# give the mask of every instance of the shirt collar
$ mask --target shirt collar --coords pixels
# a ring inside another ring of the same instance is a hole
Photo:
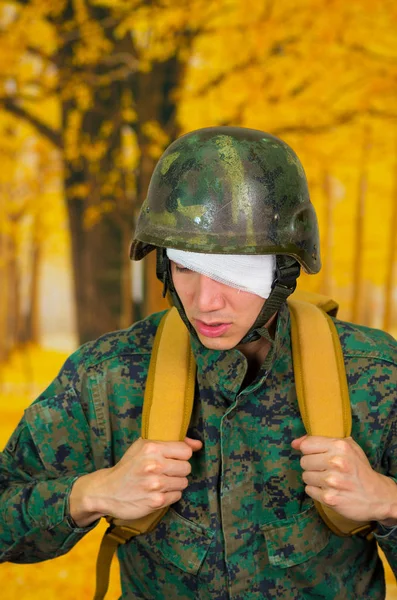
[[[192,349],[197,365],[197,375],[199,383],[204,382],[216,391],[236,395],[240,389],[247,370],[247,361],[243,354],[235,348],[224,351],[213,350],[205,347],[195,336],[191,336]],[[275,368],[279,360],[290,356],[290,320],[288,307],[285,303],[279,310],[274,340],[271,341],[271,347],[256,379],[248,386],[247,391],[258,387],[271,369]]]

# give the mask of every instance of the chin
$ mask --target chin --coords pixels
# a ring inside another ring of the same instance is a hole
[[[229,350],[235,347],[238,342],[235,342],[229,339],[224,338],[220,337],[216,338],[208,338],[204,336],[197,334],[201,342],[206,348],[214,350]]]

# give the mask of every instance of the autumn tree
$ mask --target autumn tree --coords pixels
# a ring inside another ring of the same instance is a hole
[[[187,129],[216,124],[239,124],[264,129],[283,136],[309,161],[331,131],[347,140],[360,118],[394,118],[391,101],[394,92],[390,83],[396,72],[393,43],[397,8],[387,2],[306,0],[298,4],[292,0],[259,2],[231,0],[214,3],[192,0],[189,4],[164,1],[57,0],[51,4],[38,0],[12,3],[13,11],[0,43],[12,49],[13,60],[5,69],[7,76],[0,102],[4,109],[29,122],[62,152],[64,163],[64,183],[72,236],[75,283],[81,341],[132,321],[127,253],[133,220],[146,192],[153,165],[166,143]],[[60,108],[60,122],[49,124],[37,106],[43,98],[54,97]],[[145,286],[148,312],[159,306],[151,278]],[[35,64],[35,71],[20,73],[15,57],[24,57],[27,64]],[[338,160],[336,153],[318,172],[330,171]]]

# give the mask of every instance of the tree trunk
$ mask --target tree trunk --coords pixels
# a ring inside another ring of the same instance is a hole
[[[21,328],[20,325],[20,290],[19,271],[16,252],[16,246],[13,237],[14,231],[8,238],[7,242],[8,248],[7,252],[8,258],[6,275],[8,278],[9,283],[8,306],[7,310],[8,314],[7,325],[8,325],[7,342],[8,349],[10,349],[16,346],[19,340]]]
[[[171,140],[176,136],[176,120],[175,90],[179,87],[184,71],[184,64],[178,54],[150,64],[150,71],[138,69],[140,57],[133,45],[133,37],[128,32],[122,40],[116,34],[117,21],[108,7],[89,4],[85,5],[86,16],[69,0],[65,5],[64,13],[58,17],[60,48],[56,60],[62,79],[74,89],[80,83],[90,82],[91,101],[84,115],[77,93],[64,99],[62,128],[65,163],[65,189],[72,240],[72,260],[74,276],[78,334],[81,342],[97,337],[103,333],[124,326],[132,320],[131,286],[126,264],[126,227],[132,232],[134,217],[145,196],[155,161],[151,147],[153,141],[145,125],[155,122]],[[107,23],[102,32],[111,48],[105,60],[98,63],[74,66],[81,39],[78,35],[70,36],[64,27],[67,22],[75,19],[77,31],[88,16],[98,24]],[[140,151],[140,162],[136,175],[137,181],[135,198],[125,184],[127,177],[122,165],[122,130],[125,125],[134,128]],[[162,304],[158,284],[150,277],[145,280],[149,306],[154,307]],[[126,97],[132,97],[131,113],[137,114],[137,120],[132,124],[124,101]],[[76,137],[74,151],[69,152],[70,132]],[[181,37],[185,46],[189,43],[189,34]],[[81,126],[76,126],[76,114],[81,116]],[[123,63],[125,56],[129,56],[131,60]]]
[[[22,334],[23,340],[20,341],[29,341],[38,344],[40,337],[39,298],[39,286],[42,252],[40,241],[36,239],[32,242],[31,257],[31,277],[29,295],[29,305],[28,312],[25,319],[25,323]]]
[[[87,230],[84,226],[84,202],[70,193],[70,187],[66,187],[66,193],[72,244],[72,259],[78,332],[81,343],[94,339],[106,332],[120,328],[121,300],[121,285],[123,238],[123,232],[116,222],[112,214],[104,215],[99,222]]]
[[[184,73],[184,65],[177,56],[172,56],[167,61],[154,63],[150,72],[140,72],[136,74],[133,83],[133,92],[135,99],[138,118],[136,128],[136,132],[141,154],[137,184],[137,196],[138,206],[141,206],[146,196],[151,176],[157,161],[152,155],[149,147],[152,142],[147,136],[144,125],[152,120],[156,121],[172,142],[178,135],[178,126],[176,120],[176,105],[174,101],[175,92],[181,84]],[[162,284],[156,279],[156,257],[153,251],[145,260],[145,300],[142,312],[144,316],[168,307],[168,303],[162,296]]]

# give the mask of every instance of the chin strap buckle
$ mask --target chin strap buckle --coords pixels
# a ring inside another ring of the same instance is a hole
[[[291,290],[290,294],[295,290],[297,283],[297,278],[299,277],[301,268],[299,263],[293,258],[288,256],[286,257],[278,255],[276,259],[276,274],[272,285],[272,289],[279,287]]]

